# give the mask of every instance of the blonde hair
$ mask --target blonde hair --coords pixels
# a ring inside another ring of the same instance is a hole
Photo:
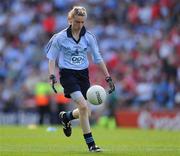
[[[85,16],[83,17],[87,18],[87,13],[85,8],[80,6],[74,6],[72,10],[69,11],[68,16],[68,21],[70,25],[72,22],[72,18],[73,20],[74,16],[78,15],[79,16]]]

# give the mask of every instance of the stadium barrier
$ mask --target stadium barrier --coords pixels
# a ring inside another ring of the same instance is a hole
[[[21,111],[17,112],[11,113],[6,113],[0,112],[0,125],[25,125],[34,124],[38,124],[39,118],[39,114],[37,113],[29,113]]]
[[[159,129],[178,130],[180,130],[180,112],[178,111],[166,111],[158,112],[140,111],[132,111],[126,110],[128,111],[120,111],[116,112],[115,116],[116,122],[118,127],[139,128],[150,129],[148,128]]]

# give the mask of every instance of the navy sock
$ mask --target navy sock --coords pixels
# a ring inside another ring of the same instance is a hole
[[[64,118],[67,122],[72,120],[75,119],[73,115],[73,112],[71,111],[67,112],[66,112],[64,116]]]
[[[93,140],[92,133],[86,133],[88,134],[84,134],[84,138],[86,142],[86,144],[87,144],[89,148],[94,145],[95,145],[94,138]]]

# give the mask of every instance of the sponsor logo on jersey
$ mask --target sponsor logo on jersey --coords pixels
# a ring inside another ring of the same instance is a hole
[[[84,61],[84,57],[83,56],[75,55],[77,56],[72,56],[71,59],[71,63],[75,65],[79,65],[83,63]]]

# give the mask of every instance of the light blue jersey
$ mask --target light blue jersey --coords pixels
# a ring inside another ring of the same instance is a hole
[[[99,51],[98,45],[94,35],[86,30],[84,26],[80,33],[80,37],[78,41],[77,41],[73,38],[71,30],[71,25],[70,27],[54,35],[50,40],[46,48],[47,58],[51,60],[57,60],[59,68],[64,68],[68,69],[81,70],[89,67],[89,63],[87,55],[88,51],[89,52],[93,55],[92,56],[94,63],[99,63],[103,61],[103,60]]]

